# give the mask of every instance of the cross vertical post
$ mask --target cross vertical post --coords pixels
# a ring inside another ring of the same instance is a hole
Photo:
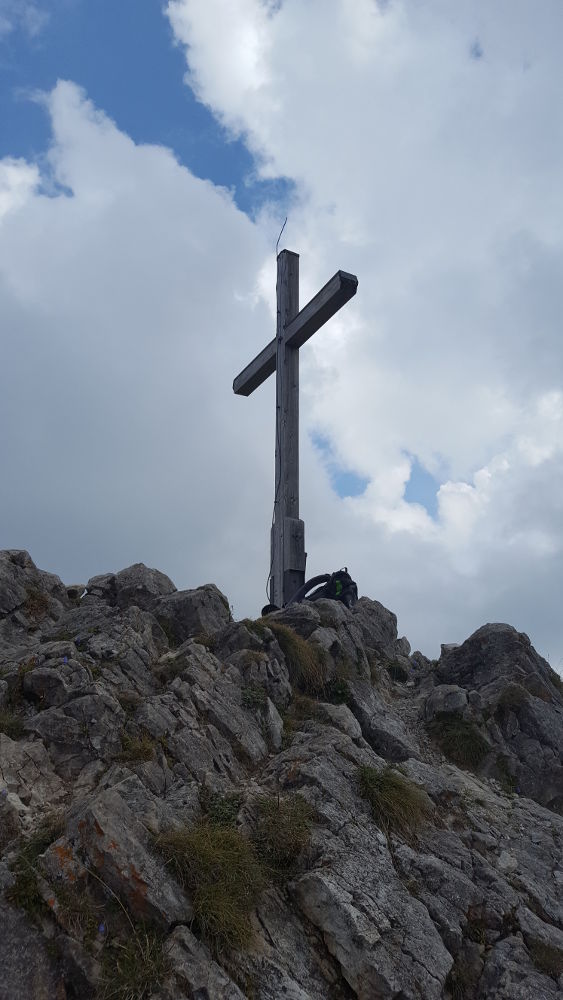
[[[299,255],[284,249],[277,257],[276,387],[275,499],[271,543],[271,563],[270,602],[281,608],[305,581],[304,523],[299,520],[299,350],[288,344],[284,336],[286,325],[299,313]]]
[[[284,249],[277,257],[277,310],[276,335],[233,381],[233,391],[239,395],[248,396],[276,371],[276,418],[274,515],[271,533],[270,602],[280,608],[288,603],[305,581],[304,523],[299,517],[299,349],[357,292],[358,280],[355,275],[339,270],[303,308],[299,311],[299,254]]]

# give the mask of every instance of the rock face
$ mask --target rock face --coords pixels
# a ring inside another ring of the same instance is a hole
[[[444,710],[465,713],[464,696],[469,714],[483,723],[483,731],[491,746],[484,771],[494,774],[501,771],[521,794],[529,795],[551,809],[563,814],[563,706],[561,696],[561,681],[532,647],[528,636],[505,624],[488,624],[479,629],[460,646],[448,649],[443,653],[436,670],[437,676],[448,684],[435,688],[426,705],[449,688],[451,707],[444,706]]]
[[[36,568],[27,552],[0,552],[0,953],[0,1000],[99,998],[120,987],[122,994],[155,1000],[392,1000],[555,1000],[563,992],[563,702],[561,683],[523,635],[507,625],[485,625],[459,647],[447,646],[435,665],[398,636],[396,617],[377,602],[362,598],[352,610],[332,600],[293,606],[259,621],[232,622],[227,599],[212,584],[180,592],[166,576],[141,564],[70,587]],[[258,886],[238,924],[235,917],[255,877]],[[234,876],[244,858],[251,858],[240,882]]]

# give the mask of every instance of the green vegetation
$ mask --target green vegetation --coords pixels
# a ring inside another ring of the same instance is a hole
[[[223,795],[212,793],[205,786],[200,793],[200,803],[203,811],[209,823],[215,826],[223,826],[234,827],[236,823],[237,818],[242,802],[242,796],[237,794]]]
[[[336,676],[327,682],[322,695],[322,699],[333,704],[347,704],[350,700],[350,690],[346,679],[340,676]]]
[[[502,692],[498,700],[495,714],[505,715],[509,710],[516,712],[529,701],[529,694],[521,685],[514,683],[509,683]]]
[[[154,759],[155,749],[155,742],[148,733],[144,733],[139,736],[131,736],[124,732],[121,734],[122,750],[115,757],[115,759],[122,762],[141,761],[148,761]]]
[[[22,607],[24,612],[30,617],[35,620],[43,619],[47,614],[49,607],[49,598],[47,594],[36,587],[31,586],[25,589],[27,595]]]
[[[282,749],[286,749],[291,743],[295,732],[300,728],[299,724],[307,720],[318,719],[320,715],[317,701],[309,696],[296,694],[292,699],[286,710],[282,714],[282,718],[284,726],[282,737]]]
[[[550,667],[549,672],[550,679],[558,691],[559,693],[563,695],[563,678],[554,670]]]
[[[193,641],[205,647],[208,651],[213,652],[217,647],[217,636],[206,631],[203,631],[193,636]]]
[[[257,663],[260,663],[264,661],[264,653],[258,650],[247,649],[243,651],[240,663],[243,668],[246,669]]]
[[[49,635],[49,641],[51,642],[74,641],[73,633],[67,629],[62,629],[58,631]]]
[[[281,648],[285,658],[291,683],[295,685],[300,691],[311,694],[320,694],[324,689],[327,677],[326,655],[322,647],[309,643],[300,636],[290,627],[277,621],[268,621],[268,626],[274,634]]]
[[[439,713],[427,726],[428,731],[438,744],[447,758],[456,764],[465,768],[476,769],[481,765],[491,748],[489,743],[483,736],[475,724],[466,720],[454,713]]]
[[[129,935],[125,941],[114,940],[104,948],[102,964],[102,979],[96,995],[96,1000],[148,1000],[162,983],[168,972],[169,964],[164,948],[164,942],[162,936],[151,929],[143,927],[139,930],[133,927],[134,933]]]
[[[454,961],[444,985],[445,989],[444,995],[452,1000],[469,1000],[473,995],[473,979],[466,965],[458,956]]]
[[[553,695],[547,686],[538,675],[530,675],[526,680],[526,689],[532,696],[537,698],[548,704],[553,701]]]
[[[19,739],[24,733],[23,717],[19,714],[8,708],[0,711],[0,731],[9,737],[13,740]]]
[[[509,769],[509,759],[507,755],[499,753],[496,758],[496,767],[499,784],[507,794],[512,794],[515,792],[517,783],[516,779]]]
[[[241,621],[241,622],[249,631],[263,641],[267,639],[269,626],[267,619],[261,619],[253,620],[246,618]]]
[[[530,956],[536,968],[543,973],[552,977],[557,981],[559,976],[563,973],[563,954],[560,950],[545,942],[533,941],[527,945]]]
[[[204,820],[193,827],[186,827],[163,834],[156,840],[156,845],[182,885],[192,894],[194,917],[200,932],[215,952],[235,948],[243,948],[249,943],[251,935],[250,915],[265,884],[265,872],[254,847],[239,831],[229,826],[212,824]]]
[[[169,621],[157,615],[157,621],[165,636],[171,649],[177,648],[181,643],[177,637]]]
[[[21,908],[32,918],[38,918],[45,908],[44,902],[39,892],[37,877],[37,861],[39,857],[46,849],[62,832],[64,828],[64,822],[60,814],[54,814],[46,819],[27,841],[23,843],[14,861],[10,867],[15,879],[14,883],[6,889],[5,895],[8,901]]]
[[[253,839],[260,856],[270,871],[277,875],[287,876],[295,871],[300,855],[309,844],[314,813],[309,803],[299,793],[283,799],[264,797],[258,798],[258,821],[256,831]]]
[[[395,661],[386,664],[386,668],[392,680],[399,683],[405,683],[408,679],[408,671],[400,662]]]
[[[143,699],[135,692],[127,690],[116,693],[116,697],[119,703],[128,716],[133,716]]]
[[[74,884],[68,883],[59,885],[56,889],[56,900],[58,905],[57,920],[72,937],[85,942],[92,942],[97,935],[101,912],[103,911],[103,906],[95,904],[91,896],[82,885],[80,889]]]
[[[252,683],[243,687],[241,693],[241,699],[243,707],[247,708],[254,711],[264,709],[267,703],[267,693],[263,686],[259,684]]]
[[[359,794],[370,803],[374,820],[388,837],[392,832],[407,841],[414,840],[420,828],[432,818],[433,808],[431,801],[425,792],[390,766],[381,770],[368,766],[363,766],[358,769]]]

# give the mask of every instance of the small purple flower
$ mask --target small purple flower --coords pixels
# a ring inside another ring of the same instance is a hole
[[[65,656],[63,658],[63,664],[66,664],[68,662],[68,658],[69,657]]]
[[[101,922],[98,928],[98,932],[103,935],[104,933],[105,935],[105,924]]]
[[[0,797],[6,797],[8,793],[7,789],[5,788],[3,788],[0,792]]]

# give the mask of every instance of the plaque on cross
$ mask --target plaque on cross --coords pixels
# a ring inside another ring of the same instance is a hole
[[[304,308],[299,311],[299,254],[283,249],[277,257],[277,313],[276,336],[233,381],[233,389],[236,394],[248,396],[272,374],[276,373],[275,501],[271,534],[270,601],[281,609],[304,583],[306,558],[303,522],[299,516],[299,348],[357,292],[358,277],[339,270]]]

